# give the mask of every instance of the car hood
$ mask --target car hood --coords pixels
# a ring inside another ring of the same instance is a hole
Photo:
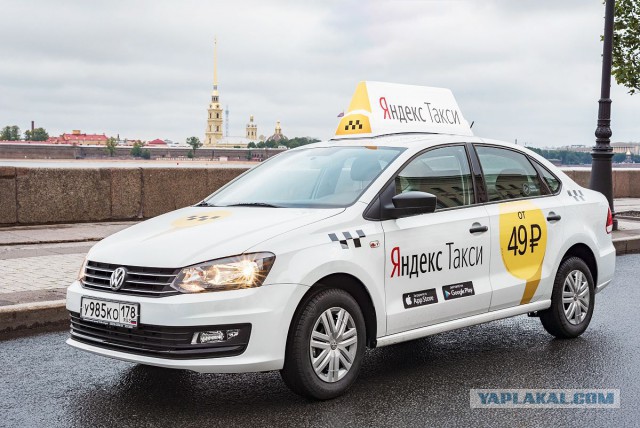
[[[324,209],[250,207],[187,207],[148,220],[123,230],[101,241],[92,248],[87,256],[89,260],[105,263],[133,266],[161,267],[178,268],[214,259],[240,254],[261,242],[287,232],[341,213],[345,208]]]

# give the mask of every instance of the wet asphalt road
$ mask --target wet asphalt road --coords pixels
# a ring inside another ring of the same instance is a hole
[[[210,375],[143,367],[104,358],[74,350],[65,344],[67,333],[51,333],[0,342],[0,427],[137,427],[182,426],[195,427],[218,426],[471,426],[640,426],[640,255],[617,257],[618,266],[615,283],[599,295],[591,326],[581,338],[566,341],[554,340],[542,328],[538,319],[522,316],[385,348],[368,351],[359,380],[346,396],[327,402],[309,402],[289,392],[277,373]],[[615,388],[621,390],[621,408],[601,410],[567,409],[469,409],[470,388]]]

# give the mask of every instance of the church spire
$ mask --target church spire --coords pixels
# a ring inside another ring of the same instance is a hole
[[[217,70],[217,35],[214,39],[214,81],[213,79],[214,90],[217,90],[218,81]]]
[[[217,37],[214,37],[214,58],[213,89],[211,97],[211,102],[208,109],[207,127],[205,131],[205,146],[210,146],[214,145],[223,138],[223,134],[222,130],[223,124],[223,110],[220,102],[218,88],[217,61]]]

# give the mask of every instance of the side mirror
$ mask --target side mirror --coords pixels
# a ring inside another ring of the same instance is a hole
[[[394,218],[399,218],[434,212],[436,208],[437,198],[435,195],[429,193],[416,191],[412,191],[395,195],[392,199],[393,207],[389,206],[385,206],[383,210],[387,211],[389,217]]]

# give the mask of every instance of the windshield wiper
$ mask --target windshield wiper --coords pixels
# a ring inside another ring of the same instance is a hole
[[[281,206],[276,205],[268,203],[260,202],[252,202],[248,203],[238,203],[234,204],[226,205],[227,207],[238,206],[247,206],[264,207],[277,208],[281,208]]]
[[[206,201],[202,201],[197,204],[193,206],[198,207],[212,207],[215,206],[208,203]]]

